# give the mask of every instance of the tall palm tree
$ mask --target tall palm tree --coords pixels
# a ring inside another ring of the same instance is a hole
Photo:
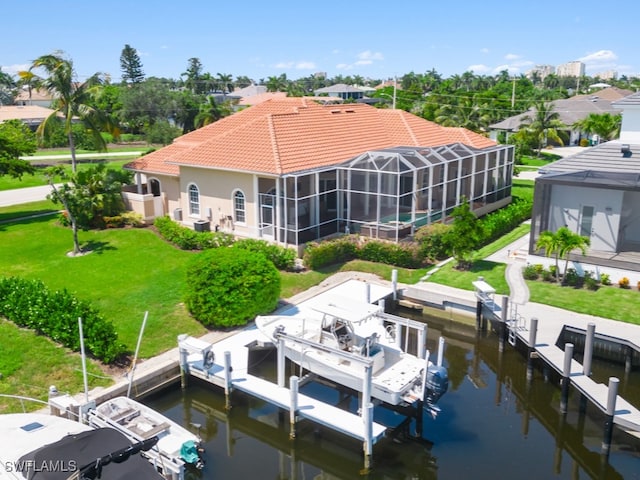
[[[525,128],[535,135],[538,142],[538,155],[540,154],[540,150],[547,145],[550,140],[564,145],[567,127],[559,118],[559,113],[555,111],[553,103],[549,102],[537,102],[534,108],[532,115],[527,115],[522,118],[520,128]]]
[[[82,83],[77,81],[72,61],[64,58],[60,52],[51,54],[42,56],[33,61],[30,71],[37,69],[43,69],[48,76],[37,81],[38,85],[44,88],[55,98],[53,113],[42,122],[37,130],[37,134],[43,138],[51,132],[53,122],[62,116],[64,123],[64,130],[68,139],[72,162],[72,171],[76,172],[76,150],[72,127],[73,122],[78,121],[82,122],[92,136],[99,151],[106,151],[106,143],[101,135],[101,131],[107,129],[115,130],[111,124],[107,116],[93,107],[92,97],[104,83],[104,74],[97,73]]]

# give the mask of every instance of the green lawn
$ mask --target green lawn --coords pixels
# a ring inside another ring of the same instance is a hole
[[[80,241],[93,251],[89,255],[75,258],[66,257],[66,253],[72,249],[71,231],[58,225],[56,218],[41,217],[31,220],[0,225],[0,271],[7,276],[15,275],[42,280],[49,287],[55,289],[65,288],[79,297],[92,302],[102,313],[116,325],[120,340],[133,352],[145,310],[150,311],[139,355],[144,358],[176,346],[176,336],[181,333],[200,335],[206,330],[188,315],[182,304],[182,291],[185,279],[184,268],[185,262],[192,254],[177,249],[163,241],[149,229],[111,230],[80,232]]]
[[[7,175],[0,176],[0,191],[16,189],[37,186],[46,185],[47,181],[44,174],[44,170],[49,165],[36,165],[36,171],[34,175],[24,175],[20,178],[13,178]],[[138,157],[117,157],[117,159],[104,159],[82,160],[77,163],[78,170],[83,170],[98,163],[104,163],[109,168],[119,169],[125,164]],[[70,163],[57,161],[47,161],[48,164],[59,163],[63,163],[67,172],[71,173],[71,167]],[[36,164],[37,160],[32,163]]]
[[[178,250],[157,236],[152,229],[121,229],[80,232],[81,243],[93,252],[82,257],[70,258],[65,254],[72,249],[71,231],[58,225],[56,216],[44,216],[20,221],[0,223],[0,269],[3,275],[39,279],[52,289],[66,288],[80,298],[89,301],[115,324],[121,341],[133,352],[145,311],[149,313],[140,353],[140,358],[148,358],[176,346],[177,334],[202,335],[207,329],[188,315],[182,303],[182,295],[185,279],[185,262],[195,253]],[[0,322],[0,392],[45,398],[48,385],[56,384],[61,391],[80,392],[82,388],[79,356],[29,331],[20,329],[8,322]],[[640,309],[640,292],[603,286],[596,292],[574,289],[541,282],[529,282],[531,301],[638,324],[637,313]],[[288,298],[317,284],[337,271],[362,271],[376,274],[389,281],[394,266],[356,260],[318,271],[299,273],[282,273],[282,298]],[[471,271],[461,272],[452,268],[451,262],[430,277],[430,281],[472,291],[472,282],[482,275],[500,294],[508,294],[504,264],[478,260]],[[0,208],[0,221],[55,209],[50,201],[11,207]],[[484,258],[527,232],[529,227],[526,223],[510,234],[479,251],[476,257]],[[398,282],[411,284],[419,281],[429,269],[410,270],[398,268]],[[107,384],[110,380],[99,377],[100,365],[90,360],[90,387]],[[0,412],[15,408],[15,402],[0,400]],[[514,188],[528,189],[530,185],[524,184]]]

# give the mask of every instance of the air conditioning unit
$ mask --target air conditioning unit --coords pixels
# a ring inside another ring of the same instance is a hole
[[[174,220],[178,221],[182,221],[183,216],[182,213],[182,208],[176,208],[173,213],[174,219]]]
[[[206,232],[210,231],[210,222],[205,220],[198,220],[194,222],[194,230],[200,232]]]

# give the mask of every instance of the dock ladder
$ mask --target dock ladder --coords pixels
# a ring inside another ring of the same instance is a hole
[[[509,344],[515,347],[517,340],[517,332],[521,331],[526,329],[526,325],[525,318],[518,313],[518,305],[510,301],[510,313],[507,319],[506,319],[508,331],[508,340]]]

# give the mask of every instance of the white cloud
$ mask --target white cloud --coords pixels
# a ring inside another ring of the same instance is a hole
[[[591,53],[578,59],[585,64],[608,64],[612,63],[616,61],[618,57],[613,51],[609,50],[599,50],[599,51]]]
[[[506,54],[504,58],[509,61],[516,60],[520,58],[521,58],[521,56],[516,54],[508,53],[510,54]]]
[[[481,74],[489,72],[491,69],[489,66],[481,64],[477,64],[475,65],[471,65],[467,67],[466,71],[470,71],[476,74]]]
[[[487,48],[482,48],[481,50],[480,48],[480,52],[484,54],[487,54],[491,51]]]
[[[361,61],[367,61],[371,63],[378,60],[383,60],[384,58],[383,54],[379,52],[372,52],[368,50],[357,54],[357,58]]]
[[[302,61],[297,62],[291,61],[285,62],[280,62],[274,65],[275,68],[284,69],[306,70],[317,69],[316,65],[312,62]]]
[[[357,60],[352,63],[341,63],[336,65],[336,68],[340,70],[351,70],[356,67],[360,67],[364,66],[371,65],[375,62],[384,60],[384,55],[379,52],[373,52],[369,50],[361,52],[356,55]]]
[[[9,65],[1,66],[0,69],[4,72],[10,75],[15,75],[20,71],[25,71],[29,70],[30,66],[30,64],[12,64],[14,65]]]

